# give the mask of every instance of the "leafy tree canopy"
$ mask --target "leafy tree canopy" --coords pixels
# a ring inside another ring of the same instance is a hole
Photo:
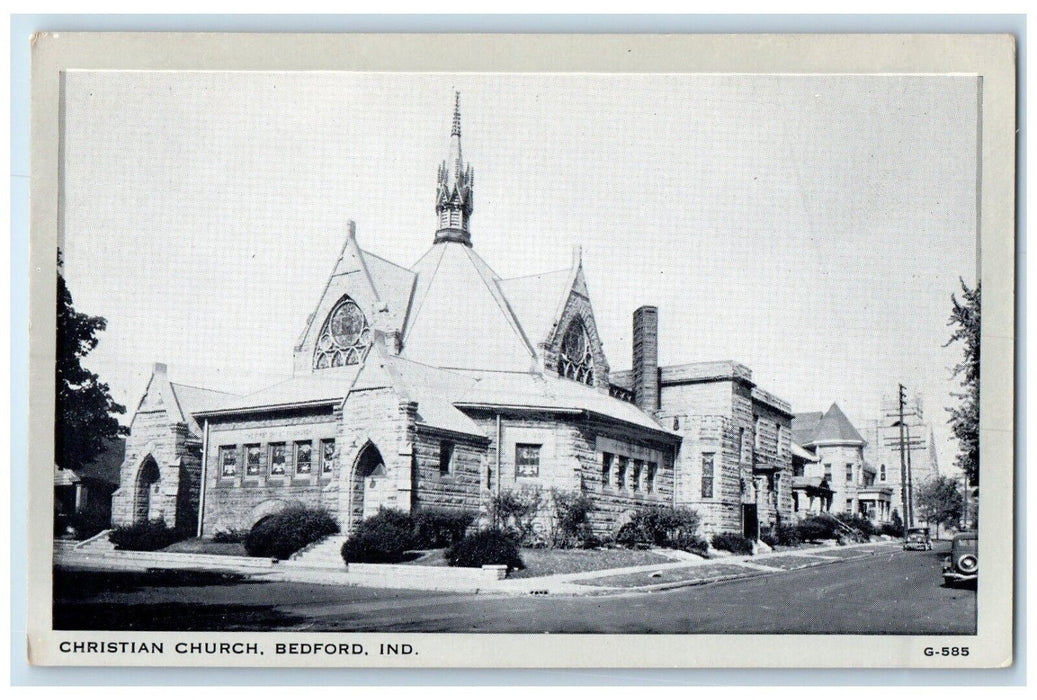
[[[979,485],[979,383],[980,361],[980,319],[981,291],[979,282],[973,290],[960,280],[962,291],[961,301],[952,294],[952,310],[948,325],[954,328],[946,346],[960,341],[963,345],[963,360],[954,367],[954,376],[960,378],[962,391],[951,394],[958,400],[958,405],[947,409],[950,414],[949,422],[959,443],[959,452],[955,462],[967,477],[971,485]]]
[[[964,502],[960,484],[953,479],[942,476],[937,476],[923,483],[916,493],[916,500],[919,516],[928,523],[947,526],[957,525],[961,520],[962,510]]]
[[[112,400],[108,384],[100,381],[98,376],[82,366],[81,361],[98,343],[97,334],[106,329],[106,318],[76,312],[71,295],[60,271],[61,257],[59,252],[58,262],[57,291],[56,401],[55,406],[55,462],[59,468],[75,468],[91,463],[105,448],[108,441],[128,433],[128,429],[120,425],[115,416],[125,413],[125,407]]]

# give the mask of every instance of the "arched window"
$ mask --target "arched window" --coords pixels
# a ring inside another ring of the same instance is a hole
[[[366,318],[357,304],[349,297],[345,295],[338,303],[329,315],[318,338],[314,359],[314,368],[319,369],[348,365],[359,364],[371,342],[371,332]]]
[[[560,350],[558,365],[559,375],[588,385],[593,385],[594,379],[593,357],[591,353],[591,344],[585,326],[580,319],[576,318],[569,325],[563,337]]]

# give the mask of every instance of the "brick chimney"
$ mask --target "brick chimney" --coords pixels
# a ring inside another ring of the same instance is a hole
[[[658,309],[653,306],[642,306],[633,313],[633,388],[636,406],[649,413],[659,410],[658,330]]]

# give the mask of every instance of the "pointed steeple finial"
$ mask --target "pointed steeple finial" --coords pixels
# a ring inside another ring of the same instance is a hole
[[[461,137],[460,96],[460,92],[455,90],[455,102],[451,135]]]
[[[471,247],[469,219],[473,210],[473,187],[474,179],[472,169],[463,159],[461,146],[460,93],[455,90],[455,101],[449,151],[447,158],[440,165],[437,177],[436,203],[435,208],[439,223],[435,238],[435,243],[448,242],[458,242]]]

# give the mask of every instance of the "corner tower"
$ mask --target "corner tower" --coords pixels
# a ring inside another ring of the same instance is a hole
[[[438,226],[434,243],[459,242],[471,247],[469,220],[473,210],[473,172],[470,165],[464,164],[461,147],[461,126],[459,100],[459,92],[455,92],[455,102],[449,152],[447,158],[441,163],[438,172],[435,210],[438,218]]]

